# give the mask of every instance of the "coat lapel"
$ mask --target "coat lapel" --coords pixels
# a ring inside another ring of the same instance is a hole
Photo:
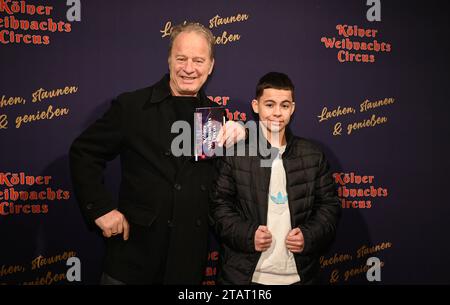
[[[253,197],[256,203],[257,213],[259,220],[260,224],[267,224],[268,198],[269,187],[270,181],[271,171],[271,167],[261,167],[261,159],[258,157],[253,157],[252,160],[251,170],[253,174],[252,185]]]

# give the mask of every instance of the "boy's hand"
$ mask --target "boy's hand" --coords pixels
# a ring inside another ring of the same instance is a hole
[[[303,251],[304,247],[304,237],[302,232],[301,232],[300,228],[295,228],[289,232],[286,239],[286,245],[288,249],[289,250],[293,253],[300,253]]]
[[[255,250],[259,252],[263,252],[267,250],[270,246],[272,242],[272,236],[270,232],[267,227],[268,226],[264,226],[260,225],[256,231],[255,234]]]

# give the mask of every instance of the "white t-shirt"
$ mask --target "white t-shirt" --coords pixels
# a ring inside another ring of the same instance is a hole
[[[268,201],[268,205],[267,226],[272,235],[272,243],[269,249],[262,253],[252,278],[252,282],[269,285],[288,285],[300,281],[300,277],[297,270],[293,254],[287,249],[285,241],[288,234],[291,229],[290,213],[286,188],[286,175],[281,156],[284,153],[286,146],[282,146],[279,152],[279,156],[273,161],[272,165]]]

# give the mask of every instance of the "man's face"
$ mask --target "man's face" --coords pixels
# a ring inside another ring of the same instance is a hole
[[[253,112],[258,113],[260,121],[266,130],[271,133],[279,133],[284,131],[290,120],[290,118],[294,111],[295,107],[291,90],[283,90],[270,88],[268,89],[264,89],[262,96],[257,100],[252,101]]]
[[[168,60],[170,73],[170,87],[174,96],[195,96],[206,81],[214,66],[214,60],[211,61],[209,45],[205,37],[201,34],[194,32],[181,32],[176,38],[173,43],[171,53]]]

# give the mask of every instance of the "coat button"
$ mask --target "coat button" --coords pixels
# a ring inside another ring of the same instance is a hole
[[[200,188],[202,191],[206,191],[206,186],[202,184],[201,183]]]
[[[181,185],[177,183],[174,185],[174,188],[179,191],[181,190]]]
[[[86,206],[86,209],[91,210],[92,210],[93,206],[93,204],[92,203],[88,203]]]
[[[171,228],[175,227],[175,225],[173,221],[170,220],[169,219],[167,223],[169,228]]]
[[[200,227],[202,223],[201,219],[197,219],[196,221],[196,225],[199,227]]]
[[[164,155],[168,157],[172,155],[170,150],[166,150],[165,152],[164,150]]]

